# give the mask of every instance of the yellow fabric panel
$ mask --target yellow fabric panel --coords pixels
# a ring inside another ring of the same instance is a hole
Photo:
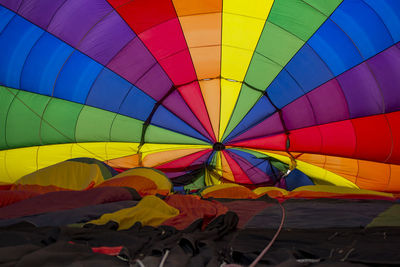
[[[224,184],[220,184],[206,188],[202,191],[201,190],[201,195],[204,195],[212,192],[218,190],[234,187],[240,187],[242,186],[234,183],[222,183]]]
[[[222,27],[222,66],[221,75],[226,78],[242,81],[245,75],[265,22],[271,8],[273,1],[267,0],[244,1],[238,0],[225,0],[223,4]]]
[[[149,167],[153,167],[169,162],[188,155],[201,151],[205,149],[210,149],[211,147],[210,146],[206,146],[195,148],[186,148],[182,147],[171,148],[163,150],[149,150],[152,152],[147,152],[143,155],[143,159],[142,162],[144,166]]]
[[[57,164],[46,167],[30,174],[24,176],[15,182],[15,184],[29,185],[56,186],[60,188],[64,188],[74,190],[82,190],[88,187],[91,183],[98,184],[104,181],[101,171],[98,165],[94,164],[87,164],[79,162],[66,161]]]
[[[241,86],[241,83],[228,81],[226,80],[221,80],[221,115],[219,135],[219,142],[223,136],[225,130],[230,119],[231,115],[236,103],[237,98],[239,94]]]
[[[309,186],[305,186],[299,187],[293,190],[293,192],[303,191],[324,192],[328,193],[345,194],[355,194],[370,195],[374,195],[387,197],[392,198],[394,194],[380,192],[371,190],[360,189],[356,188],[343,187],[339,186],[321,185],[313,185]]]
[[[219,151],[217,151],[216,154],[216,168],[215,168],[217,172],[220,177],[223,175],[222,162],[222,158],[221,160],[222,153]]]
[[[296,158],[297,168],[298,169],[307,175],[312,179],[315,184],[333,184],[337,186],[340,186],[354,188],[358,188],[358,186],[350,181],[341,176],[317,166],[308,163],[300,160]],[[273,153],[266,152],[262,150],[254,150],[259,152],[275,158],[290,165],[291,162],[290,157],[277,154]]]
[[[222,183],[221,179],[220,178],[216,173],[212,172],[211,172],[207,169],[205,169],[205,185],[208,186],[217,185]]]
[[[38,147],[26,147],[28,148],[6,150],[5,159],[5,166],[8,177],[3,177],[8,180],[3,180],[2,182],[12,183],[18,179],[22,176],[26,174],[31,173],[37,170],[37,155]],[[23,153],[19,152],[23,149]]]
[[[242,82],[248,67],[253,51],[249,50],[245,50],[240,48],[228,46],[222,46],[221,57],[222,57],[221,64],[221,76],[225,78],[234,80],[240,82]],[[221,87],[223,86],[222,84],[223,80],[221,82]]]
[[[123,230],[128,229],[133,226],[136,222],[140,222],[144,225],[156,227],[160,225],[165,221],[180,214],[178,210],[172,207],[159,198],[151,195],[146,196],[134,207],[123,209],[113,213],[108,213],[103,215],[98,219],[87,222],[98,225],[103,225],[110,221],[118,222],[119,226],[118,230]]]
[[[289,192],[286,190],[281,188],[275,187],[259,187],[255,189],[254,188],[253,192],[258,195],[264,194],[264,193],[272,191],[278,191],[283,195],[288,195]]]
[[[158,189],[171,191],[172,187],[172,185],[169,179],[162,172],[152,168],[143,167],[139,167],[137,168],[131,169],[121,173],[117,175],[110,179],[116,179],[121,177],[130,176],[140,176],[145,177],[151,180],[156,184]]]
[[[0,185],[2,184],[6,184],[9,182],[5,182],[9,180],[9,176],[7,172],[5,159],[6,155],[6,151],[0,151],[0,163],[1,161],[0,170]]]
[[[131,155],[137,150],[137,143],[113,142],[92,142],[90,143],[80,143],[64,144],[37,146],[0,151],[0,157],[3,157],[4,167],[0,167],[0,182],[5,183],[12,183],[25,175],[46,167],[66,160],[71,158],[82,157],[88,157],[97,159],[103,161],[115,158],[119,158]],[[166,145],[150,144],[144,147],[144,151],[177,147],[193,147],[186,145]],[[20,167],[24,165],[24,169]]]
[[[267,18],[271,8],[274,1],[272,0],[253,0],[249,1],[237,0],[223,0],[223,12],[241,14],[245,16],[252,17],[264,20]]]

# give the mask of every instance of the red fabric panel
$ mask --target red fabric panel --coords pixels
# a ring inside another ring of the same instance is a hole
[[[400,112],[396,112],[392,113],[386,114],[386,117],[389,123],[393,139],[393,146],[392,153],[388,160],[388,162],[395,164],[400,164],[400,116]]]
[[[232,159],[229,154],[224,151],[222,151],[229,165],[235,180],[235,182],[245,184],[252,184],[251,180],[250,180],[246,174],[235,161],[235,160]]]
[[[388,123],[384,115],[378,115],[362,118],[354,119],[353,124],[355,129],[357,140],[356,154],[353,156],[356,158],[365,159],[373,161],[384,162],[388,157],[390,153],[391,147],[391,135]]]
[[[163,225],[167,225],[172,226],[180,230],[187,228],[191,224],[195,221],[199,219],[203,219],[203,228],[210,222],[215,218],[226,213],[229,209],[217,201],[210,201],[202,200],[197,197],[189,195],[172,195],[167,197],[164,201],[169,205],[179,210],[180,214],[164,222]]]
[[[40,194],[39,192],[29,191],[7,191],[3,190],[5,191],[0,191],[0,207],[4,207],[11,204],[36,196]]]
[[[334,155],[338,155],[346,157],[352,157],[354,154],[356,146],[356,138],[353,126],[351,121],[341,121],[327,124],[319,126],[322,137],[322,154]]]
[[[322,143],[320,130],[318,129],[318,125],[314,127],[304,128],[302,129],[291,131],[289,135],[290,145],[289,151],[307,152],[316,153],[320,153],[320,152],[322,148]]]
[[[167,170],[171,171],[172,170],[180,171],[181,170],[189,166],[196,160],[206,154],[211,152],[213,150],[209,149],[205,149],[207,150],[197,152],[167,163],[161,165],[155,168],[162,171]]]
[[[191,83],[185,86],[179,87],[178,89],[181,95],[192,111],[196,116],[202,124],[207,132],[213,139],[214,143],[216,140],[209,118],[209,115],[206,108],[198,81],[194,83]]]
[[[73,209],[81,207],[127,200],[132,200],[133,198],[132,194],[127,189],[120,187],[101,187],[83,191],[64,191],[52,192],[32,197],[7,206],[0,209],[0,219],[12,218],[26,216],[48,212],[56,211],[60,210]]]
[[[158,61],[171,55],[187,49],[186,42],[179,23],[179,20],[176,18],[156,26],[140,34],[139,37],[154,56]],[[194,71],[193,66],[191,66],[192,70],[190,71]],[[188,59],[190,60],[190,55]]]
[[[176,17],[175,10],[173,6],[172,1],[168,0],[151,0],[153,1],[145,0],[123,1],[119,0],[107,0],[118,12],[121,16],[134,31],[138,34],[152,27],[172,18]]]
[[[287,136],[284,134],[279,134],[277,135],[269,136],[265,137],[248,140],[229,143],[229,145],[233,146],[246,147],[260,149],[274,150],[285,151],[286,147],[286,140]]]
[[[118,256],[123,248],[123,246],[118,246],[114,247],[93,247],[91,248],[93,252],[97,253],[106,254],[104,255]]]

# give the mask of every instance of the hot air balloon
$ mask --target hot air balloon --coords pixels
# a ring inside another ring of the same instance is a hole
[[[199,191],[215,184],[227,189],[238,184],[252,190],[263,187],[291,190],[304,186],[336,186],[338,192],[355,189],[394,193],[400,192],[400,38],[400,0],[251,0],[0,0],[0,186],[12,184],[38,171],[48,172],[47,167],[62,164],[60,176],[67,177],[68,168],[79,163],[89,168],[82,173],[91,178],[72,185],[68,189],[86,189],[99,183],[103,179],[133,168],[143,172],[145,168],[154,168],[157,178],[165,174],[179,192]],[[170,192],[169,183],[157,181],[165,187],[152,192]],[[90,168],[100,168],[94,174]],[[170,216],[177,214],[171,209]]]
[[[10,183],[28,173],[70,158],[85,156],[99,159],[117,168],[126,169],[138,166],[156,167],[173,177],[200,170],[204,185],[232,182],[247,185],[285,185],[284,174],[295,168],[306,175],[305,184],[327,184],[384,191],[398,191],[399,155],[398,127],[400,98],[399,89],[399,4],[395,1],[256,1],[249,4],[239,1],[117,1],[92,0],[83,2],[69,1],[1,1],[1,126],[1,181]]]

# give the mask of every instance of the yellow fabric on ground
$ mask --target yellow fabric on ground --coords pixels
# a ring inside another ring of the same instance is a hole
[[[166,220],[179,215],[179,210],[172,207],[159,198],[151,195],[146,196],[134,207],[123,209],[113,213],[109,213],[102,215],[99,219],[93,220],[87,223],[99,225],[103,225],[110,221],[118,222],[119,226],[118,230],[123,230],[128,229],[133,226],[136,222],[140,222],[144,225],[157,227],[162,224]]]

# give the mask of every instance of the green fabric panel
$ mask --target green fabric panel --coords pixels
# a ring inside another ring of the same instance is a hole
[[[189,184],[184,186],[184,189],[187,190],[198,190],[203,188],[206,187],[205,180],[205,175],[203,170],[193,182]]]
[[[115,113],[103,110],[88,106],[85,106],[82,110],[79,116],[76,127],[75,133],[77,142],[91,142],[96,141],[105,142],[110,141],[110,130]]]
[[[269,16],[268,21],[273,23],[292,33],[304,41],[307,41],[311,35],[315,32],[320,25],[326,18],[326,16],[318,11],[307,3],[297,0],[281,0],[279,1],[275,1],[272,9]]]
[[[260,44],[257,48],[257,52],[277,63],[282,67],[286,65],[297,51],[302,47],[305,42],[300,39],[296,36],[285,30],[269,22],[267,22],[259,41]]]
[[[143,122],[135,119],[131,118],[118,114],[116,117],[112,126],[111,133],[111,141],[118,142],[132,142],[136,143],[140,142],[143,124]]]
[[[394,205],[385,211],[380,214],[375,218],[373,219],[371,223],[367,225],[367,228],[372,227],[400,227],[400,204],[394,204]]]
[[[15,96],[19,91],[20,90],[17,90],[0,86],[0,139],[0,149],[7,149],[8,147],[6,141],[6,128],[7,114],[10,106]]]
[[[238,98],[236,106],[223,136],[222,140],[224,140],[229,134],[238,124],[253,106],[262,96],[262,93],[251,88],[244,84],[243,85],[241,91]]]
[[[46,106],[49,100],[49,97],[31,93],[22,91],[21,90],[13,102],[10,109],[6,126],[6,140],[10,148],[33,146],[42,144],[40,137],[40,129],[41,117]]]
[[[330,16],[331,14],[343,0],[302,0],[305,2],[309,4],[326,15],[326,16]]]
[[[244,81],[252,86],[264,91],[273,80],[279,73],[283,67],[278,64],[256,52],[253,56],[250,64],[250,68],[249,68]]]
[[[41,131],[41,136],[44,144],[67,143],[75,142],[75,126],[80,112],[84,105],[60,99],[54,98],[50,100],[50,101],[43,116],[44,122],[43,120]]]
[[[209,144],[201,140],[194,138],[178,133],[173,132],[156,126],[150,125],[148,126],[145,137],[145,142],[152,143],[158,143],[179,144],[194,144],[205,145]]]
[[[143,122],[135,119],[120,115],[117,115],[113,124],[111,132],[111,141],[120,142],[140,142],[142,132]],[[200,140],[167,130],[153,125],[149,125],[146,131],[145,142],[150,143],[159,143],[182,144],[208,144]]]

